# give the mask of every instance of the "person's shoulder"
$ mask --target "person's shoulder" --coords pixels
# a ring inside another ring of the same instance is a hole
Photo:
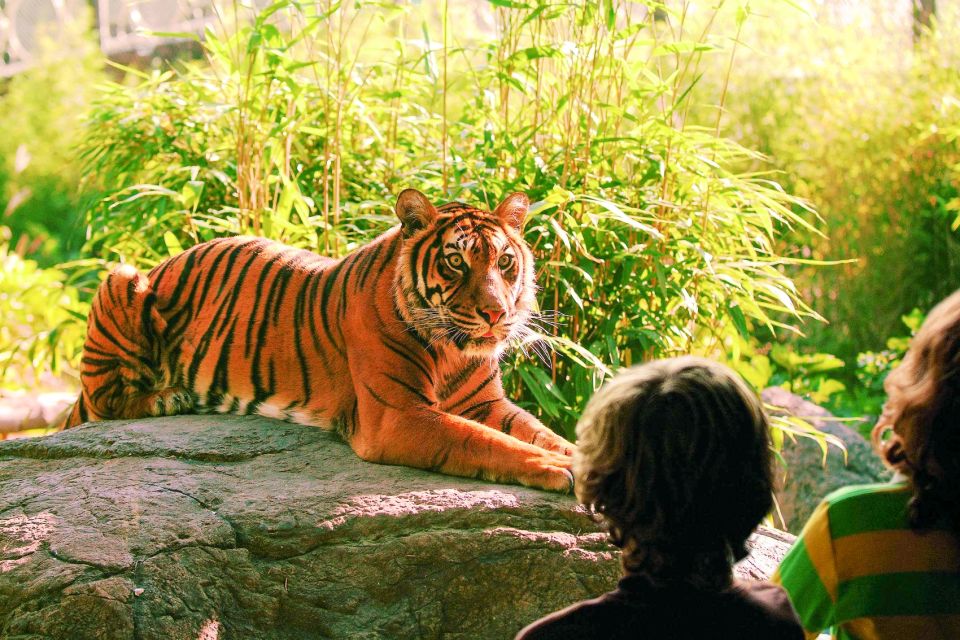
[[[839,488],[828,494],[824,499],[827,504],[833,505],[851,502],[859,502],[877,500],[902,500],[904,496],[909,496],[911,492],[909,482],[887,482],[848,486]]]
[[[831,537],[836,538],[874,531],[903,529],[908,527],[908,512],[907,505],[912,494],[912,487],[906,482],[860,485],[841,488],[831,493],[824,499]]]
[[[800,639],[804,637],[797,614],[785,589],[779,585],[769,582],[738,582],[735,588],[747,604],[754,612],[753,618],[756,627],[757,638],[779,638],[788,639],[795,638]]]
[[[530,624],[519,632],[514,640],[574,640],[606,637],[602,630],[616,614],[617,605],[607,594],[601,597],[576,603],[546,616]]]
[[[737,588],[745,598],[756,606],[777,616],[787,619],[797,619],[786,590],[781,586],[771,582],[763,581],[755,581],[747,582],[737,582]]]

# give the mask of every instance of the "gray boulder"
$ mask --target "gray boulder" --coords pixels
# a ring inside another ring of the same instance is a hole
[[[0,637],[21,640],[47,638],[145,639],[442,638],[509,638],[525,624],[553,610],[613,588],[619,573],[619,557],[589,516],[567,496],[363,462],[330,432],[254,417],[184,416],[93,424],[51,436],[0,443]],[[755,538],[756,552],[738,568],[741,575],[757,578],[768,576],[792,541],[790,535],[768,531]]]
[[[772,387],[763,391],[762,397],[766,403],[781,408],[780,413],[800,417],[818,429],[836,437],[844,444],[845,452],[835,445],[828,445],[826,459],[820,444],[809,438],[799,437],[795,442],[785,441],[781,454],[786,466],[785,474],[776,494],[778,505],[787,529],[795,534],[799,532],[822,498],[834,490],[845,486],[889,481],[890,473],[884,466],[870,444],[856,431],[837,419],[825,409],[779,387]]]

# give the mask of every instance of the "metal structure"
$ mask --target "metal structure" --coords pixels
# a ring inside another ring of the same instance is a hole
[[[0,76],[12,75],[27,67],[40,47],[41,40],[45,34],[55,35],[55,30],[69,21],[77,19],[85,3],[75,0],[0,0]]]
[[[108,55],[135,51],[144,55],[157,45],[174,39],[167,37],[153,37],[146,35],[151,32],[172,33],[202,33],[205,26],[215,19],[213,0],[97,0],[97,22],[101,49]]]
[[[205,26],[215,19],[214,0],[0,0],[0,77],[11,76],[30,66],[39,54],[43,37],[55,37],[70,24],[90,16],[94,19],[101,49],[110,56],[128,53],[147,54],[159,45],[177,41],[175,37],[149,35],[153,33],[202,33]]]

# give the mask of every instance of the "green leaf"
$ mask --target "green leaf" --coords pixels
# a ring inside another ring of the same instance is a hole
[[[916,334],[925,319],[925,313],[918,308],[914,308],[911,312],[905,315],[901,316],[901,320],[906,327],[911,330],[911,334]]]
[[[831,378],[825,378],[820,380],[815,391],[810,394],[810,399],[815,403],[821,405],[827,403],[832,396],[842,391],[846,390],[846,385],[839,381]]]
[[[605,23],[608,30],[612,31],[616,25],[616,11],[613,0],[603,0],[603,5],[605,17]]]
[[[183,249],[175,234],[171,231],[167,231],[163,233],[163,238],[169,258],[175,256],[183,252]]]
[[[182,39],[191,40],[196,42],[200,42],[200,38],[197,33],[189,32],[178,32],[158,31],[147,29],[138,29],[137,34],[143,37],[152,38],[177,39]]]
[[[671,55],[698,52],[704,52],[716,50],[716,47],[704,42],[682,41],[670,42],[657,46],[653,51],[652,56],[657,57],[667,55]]]
[[[524,368],[520,368],[519,373],[525,384],[525,388],[533,395],[537,402],[539,408],[552,417],[556,418],[560,415],[559,408],[559,404],[543,387],[539,380],[535,379],[534,374]],[[533,369],[534,373],[539,370]]]
[[[750,338],[745,318],[742,310],[739,305],[728,303],[727,308],[728,314],[741,337],[748,340]]]
[[[204,186],[204,182],[195,180],[190,180],[181,188],[180,200],[184,208],[190,211],[196,211],[200,201]]]
[[[515,0],[488,0],[489,3],[495,6],[507,8],[512,9],[529,9],[532,7],[528,3],[522,2]]]

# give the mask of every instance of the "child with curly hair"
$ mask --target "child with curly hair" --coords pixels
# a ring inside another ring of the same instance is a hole
[[[831,627],[835,638],[866,640],[960,639],[960,290],[934,308],[916,335],[901,364],[889,374],[884,384],[888,399],[872,434],[875,447],[895,473],[892,483],[843,488],[827,496],[810,518],[795,546],[781,564],[776,577],[788,591],[809,638]]]
[[[747,556],[746,539],[772,507],[772,471],[767,419],[755,394],[728,368],[707,360],[690,356],[646,364],[620,373],[591,398],[577,427],[577,448],[573,461],[576,497],[604,519],[612,542],[622,549],[623,576],[615,591],[554,613],[521,630],[516,640],[663,638],[679,639],[772,638],[787,640],[804,637],[784,590],[770,583],[741,583],[732,578],[732,563]]]

